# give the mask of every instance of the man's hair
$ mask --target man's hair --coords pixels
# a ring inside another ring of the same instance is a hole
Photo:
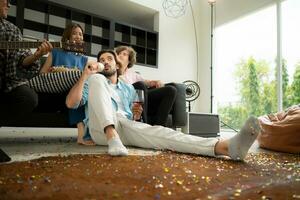
[[[105,50],[101,50],[98,54],[97,57],[97,61],[100,62],[100,58],[102,54],[107,53],[112,54],[114,58],[117,65],[118,66],[120,67],[121,65],[120,61],[118,59],[116,52],[112,50],[108,49],[103,49]],[[120,71],[118,69],[117,72],[118,76],[120,75]]]
[[[120,63],[117,57],[117,55],[115,51],[109,49],[105,49],[100,51],[99,52],[97,56],[97,61],[100,62],[100,59],[101,55],[105,53],[109,53],[113,55],[115,60],[118,65],[120,65]]]
[[[129,53],[129,63],[127,67],[130,68],[136,63],[136,52],[132,47],[128,46],[119,46],[115,48],[115,50],[118,56],[122,51],[127,50]]]
[[[80,27],[82,26],[76,23],[70,23],[72,24],[68,24],[66,28],[64,30],[61,40],[63,42],[67,42],[69,39],[70,41],[70,39],[72,32],[73,29],[79,27],[81,30],[83,34],[84,32],[82,27]]]

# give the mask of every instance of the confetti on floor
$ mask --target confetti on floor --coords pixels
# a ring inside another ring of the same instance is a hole
[[[0,199],[115,199],[152,199],[156,200],[163,199],[191,199],[195,200],[206,199],[300,199],[300,155],[273,153],[261,153],[249,154],[244,162],[236,162],[226,159],[221,159],[168,152],[152,156],[141,156],[111,157],[107,155],[80,155],[48,157],[30,161],[5,164],[0,164]]]

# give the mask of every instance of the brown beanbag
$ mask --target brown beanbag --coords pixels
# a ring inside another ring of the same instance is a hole
[[[259,117],[259,119],[261,126],[261,132],[258,136],[258,142],[260,147],[272,150],[291,153],[300,153],[300,106],[294,106],[286,111]]]

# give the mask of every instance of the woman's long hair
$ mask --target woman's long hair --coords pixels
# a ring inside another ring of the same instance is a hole
[[[68,25],[67,26],[64,31],[62,37],[61,42],[65,42],[64,43],[70,40],[72,32],[73,29],[79,27],[84,35],[83,27],[82,29],[81,25],[74,23],[72,23]]]

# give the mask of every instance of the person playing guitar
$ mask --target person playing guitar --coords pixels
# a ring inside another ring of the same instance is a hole
[[[12,124],[14,121],[26,118],[27,114],[33,111],[38,104],[38,96],[36,92],[26,84],[27,80],[38,74],[39,68],[39,58],[52,50],[52,46],[50,42],[44,40],[33,55],[30,49],[4,49],[0,50],[0,93],[1,109],[0,120],[1,122],[5,121],[5,124]],[[6,20],[10,4],[8,0],[0,0],[0,41],[22,41],[23,39],[20,29],[13,24]]]

